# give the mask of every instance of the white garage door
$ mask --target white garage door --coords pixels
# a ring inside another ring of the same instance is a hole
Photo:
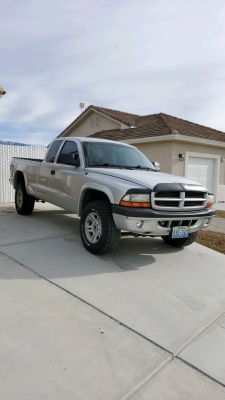
[[[209,190],[213,192],[213,181],[215,164],[215,160],[210,158],[192,157],[188,157],[187,178],[194,180],[198,182]]]

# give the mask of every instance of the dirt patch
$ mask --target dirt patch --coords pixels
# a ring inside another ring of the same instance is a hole
[[[198,235],[196,242],[207,247],[212,249],[223,254],[225,254],[225,234],[215,232],[207,230],[201,230]],[[221,218],[225,218],[225,212],[221,211],[224,213],[224,217],[219,216],[217,216]]]
[[[196,242],[207,247],[219,252],[225,255],[225,231],[224,233],[220,233],[204,229],[199,232]],[[215,218],[215,222],[217,218],[225,218],[225,211],[219,210],[217,210],[216,213]]]
[[[217,210],[216,213],[215,217],[221,218],[225,218],[225,211],[219,210]]]

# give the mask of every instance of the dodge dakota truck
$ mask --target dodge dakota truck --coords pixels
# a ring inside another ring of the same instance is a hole
[[[15,190],[15,206],[19,215],[28,215],[32,213],[35,201],[48,202],[76,214],[80,217],[80,232],[82,243],[87,250],[94,254],[101,254],[111,252],[117,247],[122,232],[139,236],[160,237],[169,245],[182,248],[194,242],[200,229],[206,227],[215,213],[213,206],[214,196],[198,183],[183,177],[159,172],[156,163],[151,162],[143,153],[133,146],[119,142],[83,137],[56,138],[51,144],[44,160],[21,158],[13,158],[10,166],[10,181]]]

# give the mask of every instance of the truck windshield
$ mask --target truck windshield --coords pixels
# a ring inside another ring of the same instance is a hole
[[[155,166],[151,162],[144,154],[137,149],[133,147],[125,146],[118,143],[94,142],[82,142],[85,157],[86,167],[99,167],[118,168],[139,169],[156,170]]]

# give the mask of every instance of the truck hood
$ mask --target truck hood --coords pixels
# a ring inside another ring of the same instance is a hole
[[[180,183],[192,185],[196,185],[201,186],[198,182],[193,181],[183,177],[170,174],[152,171],[138,170],[115,169],[113,168],[93,168],[87,169],[91,172],[95,172],[99,174],[107,175],[113,177],[125,180],[133,183],[138,184],[146,188],[153,189],[156,184],[163,183]]]

